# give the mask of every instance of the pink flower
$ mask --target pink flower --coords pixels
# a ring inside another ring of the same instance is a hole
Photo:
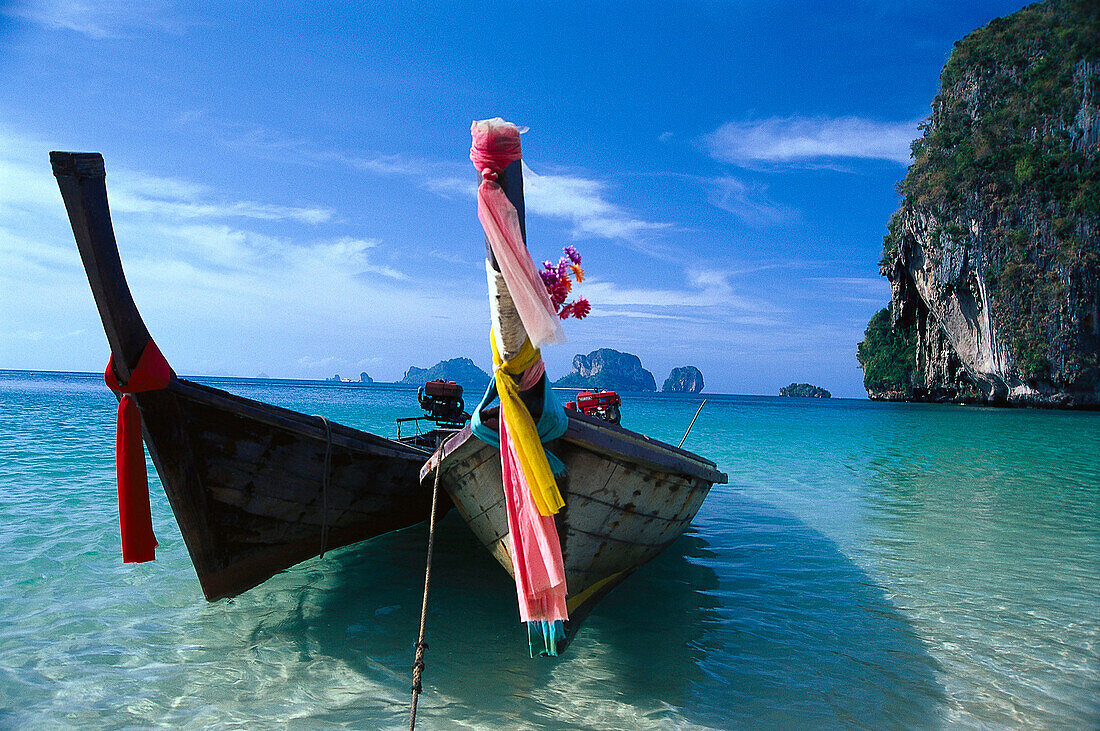
[[[590,313],[592,307],[586,299],[582,298],[567,304],[565,302],[573,287],[571,276],[579,283],[584,281],[586,275],[580,266],[581,256],[573,246],[568,246],[563,249],[565,254],[556,265],[550,261],[544,261],[539,273],[552,303],[560,318],[565,319],[572,317],[582,319]]]
[[[560,307],[564,302],[569,293],[569,285],[568,281],[557,280],[550,288],[549,293],[552,301],[556,307]]]

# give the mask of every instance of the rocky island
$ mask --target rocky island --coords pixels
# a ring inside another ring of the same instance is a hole
[[[941,75],[941,86],[921,138],[913,143],[913,162],[899,188],[904,200],[889,222],[880,272],[890,280],[891,306],[872,317],[857,353],[871,399],[978,402],[987,404],[1095,408],[1100,406],[1100,91],[1100,4],[1047,0],[995,20],[957,43]]]
[[[824,388],[807,383],[791,383],[790,385],[780,388],[779,393],[780,397],[826,398],[831,398],[832,394]]]
[[[704,382],[702,374],[695,366],[685,366],[673,369],[662,386],[662,392],[698,393],[704,389]]]
[[[406,372],[404,376],[398,383],[419,386],[431,380],[441,379],[447,381],[454,381],[462,386],[464,390],[480,394],[488,385],[490,378],[486,372],[474,364],[470,358],[455,358],[446,361],[442,361],[427,369],[411,366]]]
[[[573,360],[573,372],[553,383],[554,387],[586,389],[590,390],[605,389],[628,392],[633,391],[656,391],[656,383],[652,373],[644,369],[638,356],[605,348],[601,348],[586,355],[576,354]]]

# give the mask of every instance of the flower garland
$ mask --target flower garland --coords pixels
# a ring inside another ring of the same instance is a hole
[[[570,317],[582,319],[590,313],[591,306],[588,300],[582,297],[572,302],[565,302],[572,289],[571,274],[579,284],[584,281],[584,272],[581,266],[581,256],[573,246],[568,246],[563,249],[565,255],[561,257],[556,266],[550,261],[543,261],[543,268],[539,273],[559,317],[564,320]]]

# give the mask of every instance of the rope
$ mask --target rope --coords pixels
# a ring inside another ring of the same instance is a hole
[[[504,360],[510,360],[516,357],[522,348],[527,335],[502,273],[493,269],[487,259],[486,266],[490,307],[491,324],[497,346]]]
[[[327,514],[327,494],[329,479],[332,439],[331,426],[329,422],[324,416],[318,415],[313,415],[322,421],[325,428],[326,436],[326,447],[324,463],[324,470],[322,480],[322,516],[321,541],[319,558],[323,558],[325,554],[327,546],[328,531]]]
[[[427,613],[435,533],[437,500],[441,470],[443,437],[437,435],[437,445],[434,457],[436,461],[434,482],[432,496],[432,506],[430,515],[426,565],[423,598],[418,640],[415,646],[415,657],[413,665],[413,676],[411,710],[409,726],[409,730],[413,731],[415,727],[418,699],[422,689],[421,684],[422,673],[425,668],[424,657],[429,645],[424,641],[426,626],[426,619]]]

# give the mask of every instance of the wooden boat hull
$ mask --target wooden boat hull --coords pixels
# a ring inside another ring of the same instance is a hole
[[[639,567],[655,557],[688,527],[714,483],[725,483],[728,479],[709,460],[627,430],[570,410],[568,431],[560,438],[545,445],[567,466],[568,476],[559,483],[566,507],[556,516],[567,580],[567,605],[571,619],[566,624],[567,641],[573,638],[580,624],[598,601]],[[511,575],[509,532],[501,476],[499,449],[475,438],[467,427],[444,444],[440,481],[458,510],[481,542]],[[440,457],[435,454],[422,470],[422,480],[434,468]]]
[[[167,388],[132,394],[141,412],[143,437],[183,535],[206,599],[211,601],[243,592],[284,569],[333,548],[353,543],[426,520],[431,510],[431,489],[420,484],[417,473],[431,451],[180,379],[173,373]],[[151,339],[126,284],[111,224],[102,157],[95,153],[51,153],[51,160],[110,347],[116,376],[125,384]]]
[[[429,453],[332,422],[327,429],[320,419],[243,398],[175,377],[167,389],[134,395],[142,414],[144,438],[186,543],[206,598],[211,601],[243,592],[295,564],[331,550],[421,522],[430,514],[431,492],[419,486],[418,471]],[[326,450],[330,452],[328,476],[325,480]]]

